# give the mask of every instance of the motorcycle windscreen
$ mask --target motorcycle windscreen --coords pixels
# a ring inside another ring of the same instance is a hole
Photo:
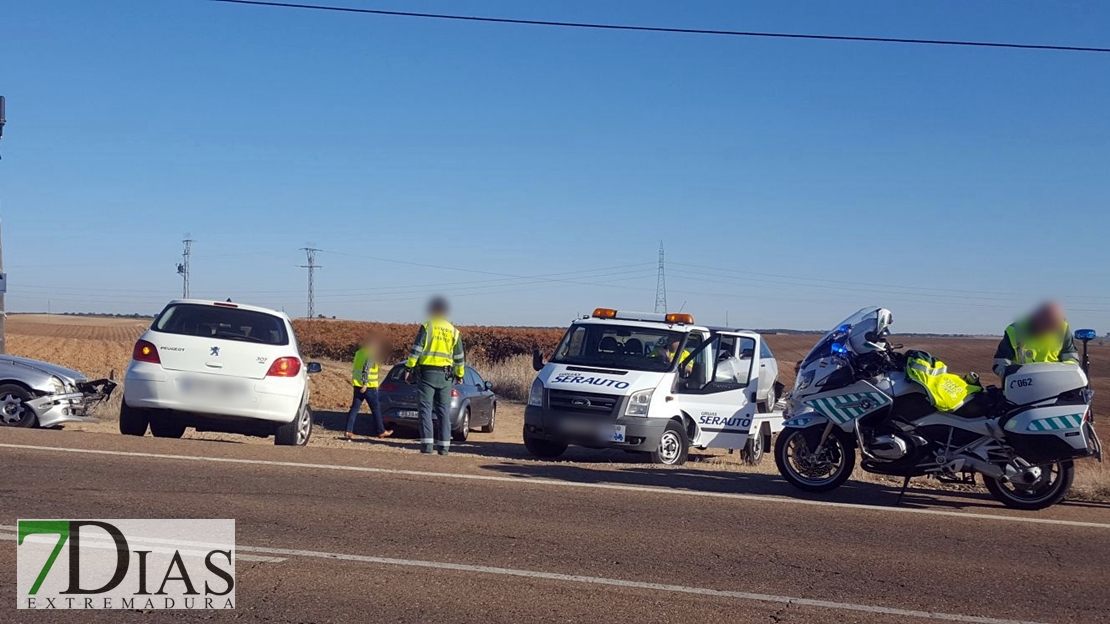
[[[760,354],[755,336],[734,333],[718,333],[683,361],[676,391],[683,411],[693,419],[696,428],[691,444],[700,448],[743,448],[751,431],[756,410],[756,398],[759,382]]]

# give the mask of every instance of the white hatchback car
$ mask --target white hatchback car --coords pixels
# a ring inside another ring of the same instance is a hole
[[[311,435],[313,423],[307,374],[320,371],[320,364],[303,362],[287,315],[269,309],[232,303],[195,300],[171,300],[135,345],[131,364],[127,367],[119,430],[125,435],[144,436],[148,428],[155,437],[181,438],[186,428],[268,437],[273,434],[277,445],[306,445]]]

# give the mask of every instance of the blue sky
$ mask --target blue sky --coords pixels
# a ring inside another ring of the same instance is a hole
[[[304,312],[307,276],[301,246],[319,246],[316,312],[356,319],[415,321],[432,291],[452,296],[457,323],[557,325],[596,306],[652,309],[658,240],[666,241],[668,302],[708,322],[761,327],[826,328],[865,304],[889,306],[902,331],[997,332],[1038,298],[1063,298],[1074,324],[1110,330],[1110,215],[1110,115],[1110,55],[690,36],[474,24],[225,5],[193,0],[8,0],[0,30],[0,93],[8,97],[8,123],[0,150],[0,196],[9,310],[155,312],[181,289],[175,269],[185,231],[194,235],[193,293]],[[518,1],[345,0],[347,6],[653,25],[1110,46],[1107,3],[959,2]]]

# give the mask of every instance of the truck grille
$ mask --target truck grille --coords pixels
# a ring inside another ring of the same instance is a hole
[[[620,400],[620,396],[572,392],[560,390],[549,390],[548,404],[551,409],[562,412],[603,416],[610,416],[615,414]]]

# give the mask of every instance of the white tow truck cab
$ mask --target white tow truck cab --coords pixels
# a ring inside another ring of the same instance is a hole
[[[692,315],[628,312],[598,307],[591,316],[573,321],[549,362],[544,363],[538,351],[533,360],[538,374],[530,391],[525,413],[524,442],[531,454],[545,458],[559,457],[571,443],[590,448],[614,448],[649,454],[655,463],[674,465],[685,463],[689,447],[745,449],[745,460],[758,463],[773,434],[782,430],[782,412],[758,413],[757,404],[762,338],[757,332],[695,325]]]

